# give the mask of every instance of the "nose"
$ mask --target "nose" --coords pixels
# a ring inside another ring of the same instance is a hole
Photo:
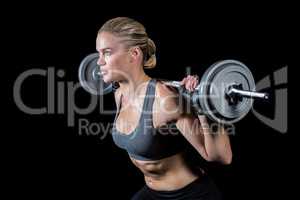
[[[99,53],[99,57],[97,61],[97,65],[101,66],[105,65],[105,61],[103,57],[103,55],[102,57]]]

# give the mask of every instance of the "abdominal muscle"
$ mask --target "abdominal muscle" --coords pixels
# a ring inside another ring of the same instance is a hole
[[[181,153],[159,160],[153,161],[145,161],[137,160],[131,157],[130,158],[136,167],[140,169],[144,175],[145,183],[146,181],[147,186],[154,190],[163,191],[169,191],[176,190],[182,188],[197,179],[198,175],[194,174],[184,161],[183,157]]]
[[[172,156],[163,159],[151,161],[145,161],[137,160],[131,157],[130,158],[134,165],[142,171],[147,186],[154,190],[163,191],[170,191],[182,188],[197,179],[198,175],[194,174],[185,162],[182,153],[179,153]],[[143,101],[140,98],[136,103],[131,102],[131,104],[124,97],[122,100],[122,107],[116,120],[116,127],[119,132],[126,133],[130,133],[138,126],[139,117],[141,114],[133,105],[139,105],[136,107],[140,107],[143,105]],[[157,111],[153,116],[154,127],[158,127],[158,125],[163,123],[159,123],[159,120],[156,120],[159,115]],[[154,111],[158,109],[155,100],[153,107]],[[144,89],[144,95],[146,90],[146,86]],[[117,102],[118,106],[120,104]]]

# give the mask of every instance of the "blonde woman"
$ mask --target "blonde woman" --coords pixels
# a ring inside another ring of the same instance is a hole
[[[104,82],[118,82],[120,87],[115,91],[115,99],[118,109],[115,118],[113,130],[113,139],[117,146],[127,151],[132,162],[144,174],[145,186],[132,197],[132,199],[212,199],[216,200],[221,199],[218,189],[205,173],[195,173],[184,160],[182,152],[188,145],[192,145],[206,161],[219,161],[224,164],[231,164],[232,154],[229,138],[224,128],[220,128],[217,134],[212,134],[205,116],[195,115],[184,112],[179,102],[177,93],[156,79],[150,77],[145,73],[144,68],[154,68],[156,64],[156,48],[154,42],[149,38],[143,25],[135,20],[124,17],[119,17],[107,21],[99,30],[96,41],[96,47],[99,54],[98,64],[101,68]],[[182,80],[183,87],[193,91],[198,82],[197,78],[189,76]]]

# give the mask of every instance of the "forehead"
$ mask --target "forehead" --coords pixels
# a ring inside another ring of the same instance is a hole
[[[100,32],[102,33],[98,34],[96,41],[96,49],[99,51],[109,48],[113,49],[118,48],[122,45],[121,42],[121,38],[113,35],[113,34],[106,32]]]

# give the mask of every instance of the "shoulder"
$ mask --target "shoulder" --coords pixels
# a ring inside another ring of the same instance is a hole
[[[156,92],[158,96],[165,96],[174,95],[178,95],[178,94],[177,90],[169,86],[168,86],[161,81],[159,80],[157,80],[156,88]]]
[[[178,91],[175,89],[164,84],[160,81],[158,79],[156,86],[156,101],[157,99],[160,103],[164,103],[168,105],[168,106],[172,106],[177,107],[179,104],[178,99]]]
[[[182,113],[182,110],[180,104],[177,90],[168,86],[164,84],[158,80],[156,86],[156,92],[154,106],[154,112],[155,112],[159,122],[166,123],[170,121],[173,121],[178,119]]]

